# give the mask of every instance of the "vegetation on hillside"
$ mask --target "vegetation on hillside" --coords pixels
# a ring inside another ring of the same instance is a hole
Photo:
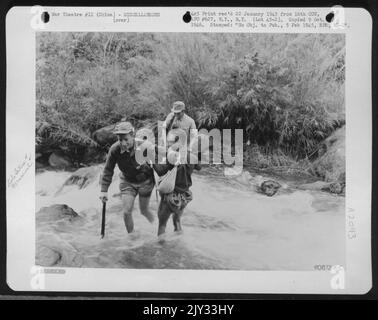
[[[163,120],[168,112],[173,101],[180,100],[185,102],[188,114],[193,117],[200,128],[243,128],[245,141],[268,152],[276,150],[297,159],[309,157],[314,151],[317,145],[345,122],[344,98],[345,64],[345,40],[343,34],[183,34],[169,33],[163,34],[128,33],[37,33],[36,87],[37,109],[37,122],[53,126],[54,130],[46,131],[41,135],[37,129],[37,145],[48,147],[60,143],[77,148],[95,144],[91,137],[95,130],[125,118]]]

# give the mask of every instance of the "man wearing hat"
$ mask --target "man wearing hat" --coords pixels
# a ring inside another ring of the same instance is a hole
[[[133,232],[134,226],[132,212],[136,196],[139,195],[139,204],[141,212],[152,224],[154,217],[149,210],[149,200],[154,186],[153,169],[146,163],[140,164],[136,161],[135,154],[136,149],[134,128],[130,122],[122,122],[116,125],[114,133],[119,139],[110,147],[101,180],[101,190],[100,199],[104,202],[108,201],[108,196],[107,192],[110,184],[111,184],[115,166],[117,164],[121,172],[120,177],[120,188],[123,205],[124,222],[128,233]]]
[[[197,130],[196,125],[193,119],[185,113],[185,104],[181,101],[177,101],[173,103],[171,111],[168,115],[163,125],[163,129],[165,129],[167,135],[170,130],[179,128],[185,131],[187,137],[187,141],[189,146],[190,151],[190,146],[192,142],[193,142],[197,135]],[[163,136],[166,137],[166,135]]]

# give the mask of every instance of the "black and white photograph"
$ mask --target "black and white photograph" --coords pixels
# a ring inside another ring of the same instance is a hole
[[[121,8],[36,7],[14,7],[7,15],[7,235],[7,283],[14,291],[196,293],[259,293],[326,294],[366,293],[371,287],[371,24],[366,10],[347,8]]]
[[[345,73],[345,36],[340,34],[202,34],[40,32],[36,41],[36,265],[68,267],[241,270],[313,270],[319,265],[345,265]],[[176,158],[151,163],[138,161],[135,149],[147,139],[151,145],[164,148],[167,158],[175,156],[169,147],[175,142],[174,129],[182,129],[188,135],[185,143],[187,156],[204,158],[195,163],[176,163]],[[236,164],[223,162],[228,146],[230,156],[236,156],[235,147],[238,143],[241,147],[242,167],[237,171]],[[167,190],[159,190],[160,181],[166,173],[174,175]],[[219,162],[213,152],[217,142],[221,142]],[[235,130],[241,130],[242,142],[235,140]],[[222,132],[230,129],[229,140]],[[199,143],[203,148],[192,148]],[[152,137],[143,134],[149,130]]]

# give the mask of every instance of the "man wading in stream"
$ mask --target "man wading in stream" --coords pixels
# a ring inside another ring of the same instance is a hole
[[[171,111],[168,115],[166,119],[163,124],[164,129],[166,134],[168,134],[170,130],[175,129],[182,129],[185,133],[187,138],[188,148],[189,152],[191,150],[191,146],[194,142],[197,136],[197,130],[196,125],[193,119],[185,113],[185,104],[181,101],[177,101],[173,103]],[[165,135],[162,137],[165,138]]]
[[[109,151],[107,157],[101,180],[101,190],[100,199],[104,202],[108,201],[108,196],[107,192],[110,184],[111,184],[115,166],[117,164],[121,172],[120,177],[120,188],[123,205],[123,212],[125,225],[128,233],[134,232],[134,224],[132,214],[135,198],[139,194],[139,203],[141,214],[145,216],[151,224],[154,220],[154,216],[149,209],[149,203],[151,194],[154,187],[153,169],[146,163],[140,165],[135,158],[136,145],[135,142],[135,131],[130,122],[121,122],[116,127],[114,133],[118,136],[118,141],[111,146]]]
[[[173,219],[174,231],[178,232],[182,232],[181,222],[181,218],[184,210],[187,205],[193,198],[192,193],[189,189],[192,185],[192,181],[191,176],[194,169],[199,170],[201,169],[197,156],[185,150],[183,153],[180,152],[180,142],[185,143],[187,142],[185,130],[179,129],[174,129],[167,134],[167,144],[168,148],[167,157],[168,163],[164,164],[155,164],[153,167],[159,176],[163,176],[176,165],[177,167],[177,173],[173,192],[166,194],[161,194],[161,200],[159,204],[158,213],[159,224],[158,231],[158,236],[159,236],[165,233],[166,225],[171,214],[173,215]],[[184,154],[185,159],[180,158],[181,153]],[[184,136],[184,139],[179,139],[180,135]]]

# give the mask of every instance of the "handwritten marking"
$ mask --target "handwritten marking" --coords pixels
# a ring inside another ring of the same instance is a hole
[[[8,187],[15,188],[23,178],[29,169],[33,164],[31,156],[31,154],[25,154],[25,156],[23,160],[13,171],[13,172],[8,179]]]

